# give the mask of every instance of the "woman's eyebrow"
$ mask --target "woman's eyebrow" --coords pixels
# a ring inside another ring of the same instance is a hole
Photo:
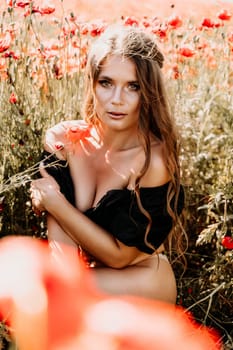
[[[112,81],[114,81],[114,79],[106,75],[102,75],[100,72],[99,79],[103,80],[101,79]],[[139,84],[139,82],[136,78],[136,80],[135,79],[131,80],[130,80],[126,82],[131,84],[133,83],[138,84]]]
[[[102,75],[100,72],[99,79],[104,79],[113,81],[111,80],[114,80],[110,77],[106,75]]]

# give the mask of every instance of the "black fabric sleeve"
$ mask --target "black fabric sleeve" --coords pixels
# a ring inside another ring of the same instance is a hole
[[[75,195],[73,182],[71,176],[69,167],[67,161],[58,159],[56,156],[46,151],[42,152],[42,156],[41,160],[42,160],[47,172],[56,180],[60,187],[60,190],[71,204],[75,206]]]
[[[154,190],[151,190],[151,194],[147,190],[145,194],[142,190],[140,196],[143,205],[150,215],[152,220],[152,224],[147,237],[148,242],[154,247],[154,249],[148,246],[145,242],[145,235],[148,224],[148,219],[140,210],[137,203],[136,196],[132,196],[131,201],[128,207],[122,210],[122,206],[117,209],[111,221],[111,227],[110,229],[113,235],[120,241],[128,246],[135,246],[141,251],[150,254],[164,242],[172,227],[172,219],[168,214],[166,208],[166,192],[163,194],[159,192],[159,198],[156,198],[156,193],[152,199]]]
[[[140,188],[140,196],[143,207],[147,210],[151,217],[152,223],[150,230],[147,237],[148,242],[154,247],[154,249],[145,243],[145,235],[148,223],[148,219],[141,211],[138,206],[134,192],[127,189],[119,190],[109,190],[95,208],[89,209],[86,213],[88,217],[104,228],[116,238],[127,246],[132,246],[136,247],[141,251],[150,254],[154,253],[155,249],[159,247],[164,242],[171,230],[173,225],[173,221],[167,210],[167,196],[168,184],[159,187],[149,188]],[[178,204],[178,213],[181,213],[184,203],[184,196],[183,189],[181,189]]]

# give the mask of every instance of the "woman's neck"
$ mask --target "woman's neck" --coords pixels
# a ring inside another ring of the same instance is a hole
[[[132,149],[141,146],[141,143],[139,139],[137,130],[134,132],[131,130],[116,131],[111,129],[105,129],[100,127],[96,127],[93,132],[98,143],[100,148],[108,150],[112,152],[118,152]]]

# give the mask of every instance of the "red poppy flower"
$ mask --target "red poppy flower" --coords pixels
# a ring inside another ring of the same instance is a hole
[[[177,80],[178,79],[182,76],[181,75],[179,69],[177,65],[174,65],[172,68],[172,75],[173,79]]]
[[[190,286],[187,291],[188,291],[188,294],[192,294],[193,292],[193,290]]]
[[[38,7],[33,6],[27,10],[24,14],[24,17],[27,17],[34,13],[38,13],[40,14],[41,12],[39,7],[37,6]]]
[[[180,17],[181,16],[176,15],[172,15],[174,16],[169,17],[167,22],[169,26],[170,26],[175,29],[176,28],[177,28],[181,27],[183,22],[182,21]]]
[[[31,1],[23,0],[25,1],[18,1],[16,0],[15,5],[18,7],[24,8],[29,5],[30,5]]]
[[[104,294],[96,290],[90,273],[70,248],[62,246],[62,256],[52,256],[47,244],[29,237],[8,237],[1,240],[0,245],[0,266],[5,266],[0,272],[1,279],[0,298],[0,313],[3,318],[10,312],[10,322],[13,327],[18,346],[21,350],[32,349],[36,350],[47,349],[80,349],[85,350],[92,349],[94,340],[96,349],[109,350],[117,349],[122,350],[155,350],[155,343],[157,348],[161,350],[174,348],[174,341],[178,349],[215,350],[221,350],[221,345],[219,339],[212,331],[195,323],[191,316],[184,312],[182,308],[175,307],[159,301],[127,296],[120,297]]]
[[[102,22],[92,22],[89,27],[89,32],[92,37],[96,37],[97,36],[104,32],[104,31],[106,27]]]
[[[145,28],[147,28],[151,26],[151,22],[149,21],[145,18],[144,18],[141,23]]]
[[[17,60],[20,58],[20,54],[18,53],[13,52],[15,51],[8,51],[4,53],[3,56],[3,57],[8,58],[9,58],[9,57],[14,59]]]
[[[80,29],[80,34],[83,35],[87,35],[89,32],[89,27],[87,23],[83,23],[85,24],[81,24]]]
[[[30,125],[31,121],[31,120],[27,118],[27,120],[26,118],[24,122],[26,126]]]
[[[82,139],[86,138],[90,136],[90,127],[88,126],[83,126],[77,125],[79,126],[72,126],[67,129],[66,134],[67,139],[72,143],[75,143],[81,140]]]
[[[8,7],[13,7],[13,0],[7,0],[6,3]]]
[[[51,5],[53,4],[47,3],[48,4],[44,3],[45,4],[41,7],[40,8],[40,12],[42,15],[46,14],[50,14],[54,12],[55,12],[55,6]]]
[[[218,14],[218,18],[224,21],[227,21],[231,19],[232,15],[228,10],[224,9],[222,9]]]
[[[201,24],[203,27],[211,28],[215,27],[215,23],[209,18],[204,18]]]
[[[225,248],[229,250],[232,250],[233,248],[233,238],[229,236],[226,236],[222,238],[222,246]]]
[[[157,25],[152,28],[152,33],[156,34],[160,39],[166,39],[167,37],[167,32],[168,28],[165,26],[157,26]]]
[[[214,21],[209,18],[204,18],[201,24],[202,27],[209,28],[217,28],[221,26],[222,24],[218,22]]]
[[[27,237],[18,237],[16,238],[8,237],[1,240],[0,245],[0,265],[5,267],[0,273],[2,283],[0,290],[0,314],[1,320],[7,321],[14,330],[19,348],[23,350],[30,349],[40,350],[43,349],[55,349],[59,348],[66,349],[62,345],[71,339],[76,337],[80,333],[84,320],[85,310],[92,300],[96,298],[96,295],[92,285],[92,281],[86,273],[86,269],[71,249],[67,247],[63,247],[62,263],[52,258],[47,243]]]
[[[138,26],[139,24],[139,22],[135,17],[131,16],[127,16],[126,18],[125,16],[124,23],[123,21],[124,25],[129,26]]]
[[[194,49],[187,47],[181,47],[178,51],[181,56],[187,57],[191,57],[195,55],[195,53]]]
[[[11,36],[9,32],[7,31],[4,33],[0,33],[0,53],[1,53],[5,51],[10,47],[11,43]]]
[[[17,98],[15,94],[14,93],[13,91],[10,96],[9,101],[11,104],[16,104],[17,102]]]

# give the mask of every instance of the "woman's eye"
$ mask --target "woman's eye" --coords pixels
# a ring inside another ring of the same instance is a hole
[[[111,82],[105,79],[102,79],[97,82],[103,87],[110,87],[111,86]]]
[[[138,83],[130,83],[128,87],[129,89],[129,90],[133,91],[137,91],[140,90],[140,87]]]

